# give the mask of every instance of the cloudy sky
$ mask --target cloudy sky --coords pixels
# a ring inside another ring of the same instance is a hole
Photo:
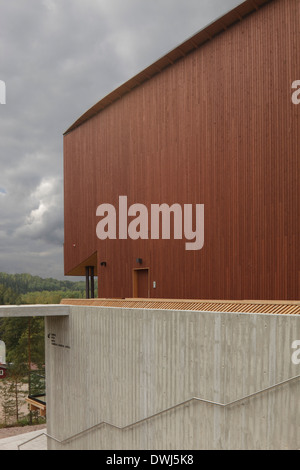
[[[63,262],[63,134],[72,123],[93,105],[110,92],[211,22],[242,2],[241,0],[27,0],[0,0],[0,79],[6,83],[6,104],[0,104],[0,271],[11,273],[27,272],[34,275],[64,279]]]

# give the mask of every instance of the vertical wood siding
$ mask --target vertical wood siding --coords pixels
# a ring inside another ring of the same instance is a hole
[[[143,267],[151,267],[151,297],[229,299],[273,299],[292,300],[299,299],[300,278],[299,149],[299,131],[300,109],[291,102],[292,82],[300,78],[300,4],[298,0],[275,0],[137,88],[64,137],[65,175],[65,272],[69,273],[94,252],[98,251],[98,262],[106,260],[106,267],[98,267],[99,297],[132,297],[132,269],[137,267],[135,258],[143,258]],[[185,240],[115,240],[99,241],[96,236],[96,208],[101,202],[117,206],[120,195],[128,195],[128,205],[141,202],[149,208],[153,203],[205,204],[205,244],[203,250],[192,252],[185,251]]]

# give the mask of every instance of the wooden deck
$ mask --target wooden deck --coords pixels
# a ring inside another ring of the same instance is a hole
[[[219,300],[217,301],[206,300],[156,299],[131,299],[63,299],[60,304],[69,305],[92,306],[112,307],[131,308],[145,309],[180,310],[209,311],[214,312],[227,312],[250,313],[296,315],[300,315],[300,301],[246,301],[248,300],[230,301]]]

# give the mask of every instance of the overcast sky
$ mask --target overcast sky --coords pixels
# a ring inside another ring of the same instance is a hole
[[[63,134],[72,123],[93,105],[110,92],[211,22],[242,2],[240,0],[0,0],[0,79],[6,83],[6,104],[0,104],[0,272],[29,274],[64,279],[63,260]]]

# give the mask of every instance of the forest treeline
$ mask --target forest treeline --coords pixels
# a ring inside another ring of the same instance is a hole
[[[51,278],[44,279],[38,276],[33,276],[27,273],[21,274],[14,274],[0,273],[0,305],[53,304],[59,304],[62,298],[85,298],[85,282],[83,281],[74,282],[65,280],[59,280]]]

